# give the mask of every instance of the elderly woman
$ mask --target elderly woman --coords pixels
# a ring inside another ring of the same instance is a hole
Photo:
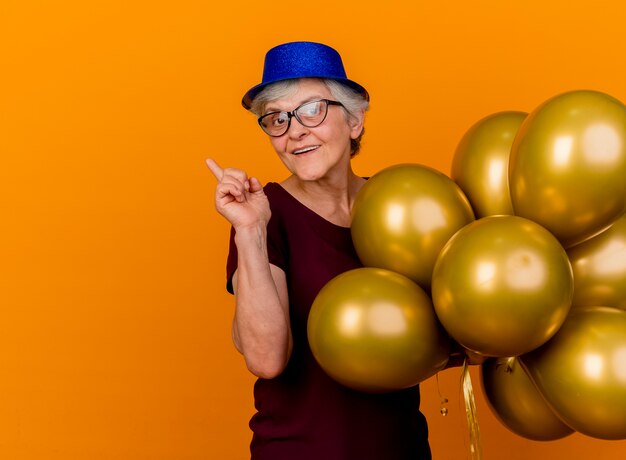
[[[328,46],[309,42],[294,42],[278,46],[267,52],[262,83],[247,91],[241,103],[258,116],[258,123],[289,172],[288,178],[279,183],[270,182],[263,187],[259,180],[238,169],[221,167],[213,160],[206,161],[218,181],[215,197],[216,208],[232,225],[230,251],[227,263],[227,288],[236,298],[232,335],[236,348],[243,354],[248,369],[259,378],[254,387],[256,413],[249,422],[254,436],[251,443],[252,459],[291,460],[430,459],[426,422],[419,410],[419,387],[383,394],[368,394],[348,389],[328,377],[314,359],[307,341],[307,319],[312,303],[320,289],[337,274],[362,266],[353,247],[349,226],[352,203],[366,180],[353,172],[350,159],[358,152],[369,98],[366,89],[347,78],[339,53]]]

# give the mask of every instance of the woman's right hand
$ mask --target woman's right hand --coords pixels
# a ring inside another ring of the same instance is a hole
[[[244,171],[233,168],[222,169],[213,159],[207,159],[206,163],[218,182],[215,194],[215,206],[218,212],[226,218],[235,229],[249,227],[259,224],[266,226],[270,219],[271,213],[268,200],[258,179],[254,177],[249,178]]]
[[[232,168],[223,169],[211,158],[205,161],[218,181],[215,196],[215,204],[217,211],[231,223],[236,231],[235,240],[238,253],[238,266],[233,276],[233,284],[236,302],[232,333],[235,346],[244,356],[248,368],[255,376],[266,379],[274,378],[283,371],[291,355],[293,344],[290,325],[289,305],[286,275],[282,269],[269,263],[267,247],[267,224],[271,216],[269,202],[258,179],[248,176],[244,171]]]

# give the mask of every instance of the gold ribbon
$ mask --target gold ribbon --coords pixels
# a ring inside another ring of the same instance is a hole
[[[470,376],[468,359],[466,358],[463,365],[462,376],[462,385],[464,396],[465,406],[469,432],[470,444],[470,454],[472,460],[481,460],[483,459],[478,420],[477,421],[474,393]]]

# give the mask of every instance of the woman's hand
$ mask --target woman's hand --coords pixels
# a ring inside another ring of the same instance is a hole
[[[266,226],[271,216],[270,206],[262,186],[258,179],[254,177],[249,178],[244,171],[233,168],[222,169],[213,159],[207,159],[206,164],[218,181],[215,194],[215,204],[217,211],[227,219],[235,229],[255,226],[259,224]]]
[[[217,211],[228,220],[236,231],[235,242],[238,252],[237,269],[233,275],[233,285],[236,298],[236,303],[232,334],[236,348],[243,354],[248,368],[253,374],[261,378],[274,378],[282,372],[287,364],[293,347],[290,325],[288,293],[286,275],[282,269],[269,263],[267,248],[267,224],[271,216],[269,202],[258,179],[248,177],[244,171],[232,168],[223,169],[211,158],[205,161],[218,181],[215,194],[215,204]]]

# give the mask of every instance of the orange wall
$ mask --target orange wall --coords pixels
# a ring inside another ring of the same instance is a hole
[[[626,40],[623,30],[626,9],[621,1],[556,0],[444,2],[402,0],[373,3],[329,0],[313,2],[266,3],[255,1],[2,0],[0,11],[0,207],[2,218],[0,293],[0,458],[53,460],[244,459],[248,450],[252,379],[229,341],[233,300],[224,292],[224,264],[228,226],[212,209],[213,180],[202,160],[211,155],[224,165],[238,165],[266,180],[280,180],[285,173],[255,122],[239,105],[241,94],[260,79],[263,54],[271,46],[288,40],[307,39],[326,42],[341,50],[350,76],[368,87],[373,99],[362,154],[354,160],[357,172],[367,176],[389,165],[406,161],[424,163],[448,173],[454,148],[467,128],[481,117],[500,110],[531,110],[546,98],[566,90],[584,88],[602,90],[626,102]],[[549,443],[527,442],[504,429],[485,406],[475,370],[473,374],[486,459],[625,458],[626,443],[594,440],[580,435]],[[457,369],[440,374],[440,391],[449,398],[450,416],[440,416],[438,390],[433,379],[423,385],[424,410],[431,422],[431,441],[437,460],[468,458],[467,436]]]

